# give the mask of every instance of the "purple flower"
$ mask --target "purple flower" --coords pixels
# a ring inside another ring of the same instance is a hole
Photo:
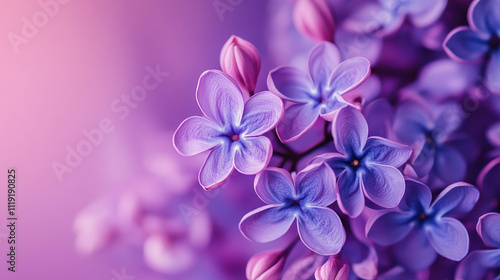
[[[379,0],[384,7],[392,14],[395,19],[393,20],[402,24],[405,16],[407,15],[413,24],[418,27],[424,27],[429,25],[435,22],[441,15],[445,9],[448,1],[446,0]]]
[[[494,268],[500,268],[500,214],[491,212],[493,213],[488,213],[480,217],[476,229],[483,242],[486,246],[495,248],[496,249],[481,250],[477,250],[470,253],[459,265],[457,269],[455,279],[460,280],[477,280],[484,279],[483,277],[488,270]]]
[[[450,185],[439,194],[435,201],[431,204],[432,195],[430,189],[424,184],[412,179],[407,179],[405,195],[396,209],[382,211],[369,220],[366,227],[367,236],[380,245],[394,245],[392,252],[400,264],[411,271],[419,271],[428,267],[433,263],[438,254],[451,260],[458,261],[465,257],[469,248],[469,237],[465,226],[454,217],[472,210],[479,197],[479,191],[472,185],[461,182]]]
[[[301,34],[315,41],[321,42],[322,41],[333,41],[334,29],[334,23],[332,14],[325,0],[300,0],[295,3],[294,12],[294,24]]]
[[[294,103],[286,109],[282,120],[277,127],[277,132],[282,142],[294,141],[310,129],[320,116],[326,120],[331,121],[338,110],[348,104],[341,96],[354,89],[367,79],[370,73],[370,65],[367,59],[360,57],[351,58],[342,62],[339,51],[336,46],[330,43],[322,42],[310,51],[308,64],[309,70],[309,77],[298,69],[290,67],[280,67],[270,72],[268,79],[268,86],[271,91],[277,93],[284,99]]]
[[[490,89],[496,92],[500,91],[500,82],[499,78],[500,74],[500,3],[496,0],[474,0],[469,7],[468,16],[468,20],[470,27],[462,26],[456,28],[449,33],[444,42],[443,46],[448,55],[453,58],[460,61],[476,61],[484,57],[487,62],[485,73],[485,78]]]
[[[258,52],[254,45],[247,41],[237,36],[231,36],[222,48],[220,56],[220,64],[223,71],[230,76],[235,79],[235,80],[245,92],[253,93],[255,89],[256,84],[261,65],[260,57]]]
[[[363,210],[365,203],[365,196],[376,204],[386,208],[391,208],[396,206],[404,195],[404,177],[397,168],[407,161],[412,153],[409,147],[376,136],[368,137],[368,124],[360,111],[350,106],[342,109],[335,118],[332,132],[336,149],[340,153],[331,153],[318,156],[315,160],[325,160],[338,177],[338,185],[339,205],[342,211],[352,217],[357,217]]]
[[[331,255],[339,253],[346,239],[345,231],[337,214],[327,206],[335,202],[336,198],[334,190],[335,176],[331,169],[325,164],[315,164],[307,167],[292,178],[286,170],[275,168],[268,168],[258,175],[255,180],[255,190],[260,199],[269,205],[257,209],[245,215],[240,222],[239,228],[243,235],[250,240],[258,242],[268,242],[278,238],[287,232],[293,222],[297,218],[298,232],[303,243],[311,250],[322,255]]]
[[[454,139],[452,136],[461,123],[461,117],[455,115],[456,111],[451,107],[442,106],[441,108],[433,108],[433,110],[415,101],[403,101],[397,108],[394,122],[393,131],[399,140],[403,143],[412,146],[415,150],[412,160],[412,165],[418,176],[421,177],[427,176],[431,172],[446,185],[463,179],[467,168],[467,162],[460,152],[455,149],[451,144]],[[432,111],[439,112],[434,116]]]
[[[269,92],[262,92],[255,95],[245,103],[241,92],[234,80],[222,72],[214,70],[210,70],[203,73],[200,77],[196,94],[198,104],[205,116],[201,117],[196,116],[186,119],[179,127],[175,133],[173,139],[174,146],[179,153],[186,156],[191,156],[209,150],[211,151],[199,174],[199,182],[206,190],[218,188],[228,179],[234,168],[244,174],[256,174],[266,167],[272,154],[272,146],[270,140],[262,135],[273,128],[282,116],[283,106],[281,99]]]

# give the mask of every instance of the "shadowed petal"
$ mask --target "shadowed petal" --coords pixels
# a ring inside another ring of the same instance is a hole
[[[500,147],[500,122],[497,122],[495,123],[489,127],[486,133],[486,136],[488,140],[493,146]]]
[[[469,24],[475,29],[480,31],[485,34],[492,34],[497,33],[500,29],[500,7],[496,0],[476,0],[471,3],[468,12],[468,16]]]
[[[278,168],[271,168],[266,169],[257,175],[255,179],[255,190],[257,194],[265,203],[272,204],[280,204],[284,203],[288,199],[292,199],[295,195],[295,190],[292,181],[292,179],[288,171]]]
[[[232,78],[218,70],[207,70],[200,77],[196,93],[196,97],[200,108],[207,117],[222,127],[228,127],[232,125],[239,125],[242,117],[244,106],[243,96],[237,84]]]
[[[487,213],[479,218],[477,226],[477,231],[486,246],[500,248],[500,214],[496,213]]]
[[[479,198],[479,191],[474,186],[464,182],[459,182],[449,186],[440,193],[431,206],[431,211],[439,216],[448,215],[457,215],[467,213],[473,209],[476,203]]]
[[[419,0],[421,1],[409,1],[407,5],[409,9],[410,18],[413,24],[417,27],[425,27],[430,25],[439,19],[439,18],[445,9],[448,1],[446,0],[429,0],[425,1]]]
[[[267,137],[263,136],[248,138],[241,139],[232,145],[236,145],[236,151],[234,163],[236,169],[243,174],[250,175],[256,174],[261,171],[266,167],[269,162],[272,155],[272,145],[270,141]]]
[[[393,129],[396,136],[405,144],[411,145],[420,140],[424,140],[426,132],[432,123],[431,112],[418,103],[409,101],[403,101],[397,108],[396,113],[394,119]]]
[[[375,163],[397,167],[401,166],[404,163],[408,160],[410,156],[412,151],[409,147],[386,139],[378,137],[370,137],[367,141],[366,145],[364,149],[366,152],[365,159]]]
[[[443,217],[434,224],[429,226],[427,229],[427,233],[430,242],[437,252],[444,257],[455,261],[459,261],[467,255],[469,247],[469,237],[465,226],[456,219],[447,217]]]
[[[293,141],[297,139],[310,129],[314,124],[318,118],[320,110],[320,107],[312,104],[307,103],[305,104],[300,103],[292,105],[286,109],[283,118],[277,127],[277,132],[279,137],[282,142],[288,142]]]
[[[402,198],[405,190],[405,181],[403,176],[399,170],[394,167],[390,166],[374,164],[370,164],[369,166],[366,166],[366,171],[362,177],[362,183],[366,196],[372,201],[378,205],[387,208],[391,208],[396,207]]]
[[[379,245],[386,246],[394,244],[400,241],[410,232],[414,225],[413,221],[410,214],[393,211],[387,212],[383,211],[375,216],[371,218],[368,222],[366,226],[366,233],[369,238]]]
[[[415,151],[413,155],[417,154],[416,158],[413,161],[412,165],[415,171],[419,177],[427,176],[432,169],[435,164],[435,157],[436,151],[435,144],[428,141],[425,141],[418,144],[423,145],[420,150]]]
[[[334,121],[332,130],[335,146],[338,151],[346,155],[359,154],[362,150],[367,140],[368,132],[368,126],[364,117],[360,111],[352,107],[348,106],[340,110],[340,111],[336,116]]]
[[[349,91],[354,89],[360,85],[369,77],[370,73],[370,62],[366,58],[360,57],[355,57],[346,60],[339,64],[331,75],[329,79],[329,86],[333,91],[333,92],[341,95]]]
[[[447,184],[455,182],[462,180],[465,176],[467,167],[467,164],[464,158],[458,151],[453,148],[442,145],[444,146],[437,147],[433,169],[437,177]]]
[[[211,121],[202,117],[195,116],[187,119],[181,123],[181,124],[174,134],[173,141],[174,146],[179,153],[185,156],[191,156],[210,149],[222,143],[220,138],[221,132],[219,127]]]
[[[266,205],[246,214],[242,219],[239,225],[239,228],[241,232],[247,239],[262,243],[272,241],[280,237],[288,231],[295,218],[293,211],[276,205]]]
[[[319,207],[310,207],[306,210],[305,208],[298,218],[298,229],[299,235],[304,244],[313,251],[321,255],[333,255],[339,253],[343,246],[346,238],[345,231],[339,217],[332,209]]]
[[[261,92],[250,98],[245,104],[241,127],[245,136],[258,136],[263,134],[272,129],[283,115],[283,104],[280,98],[269,92]]]
[[[365,203],[364,195],[363,194],[360,183],[360,179],[356,172],[350,169],[351,168],[346,168],[340,175],[337,183],[338,187],[339,201],[339,206],[342,211],[343,212],[351,217],[356,217],[360,215],[364,207]]]
[[[322,163],[317,165],[310,165],[305,169],[297,174],[296,180],[297,192],[297,196],[302,199],[300,203],[304,202],[306,205],[317,206],[321,206],[325,207],[333,203],[336,199],[335,189],[336,185],[336,180],[335,175],[331,168],[330,169],[326,163]]]
[[[267,82],[269,90],[274,93],[279,94],[282,98],[295,101],[303,102],[307,102],[313,99],[319,98],[319,92],[314,88],[312,83],[305,73],[293,67],[280,67],[270,71]]]
[[[488,268],[494,268],[500,266],[500,252],[499,248],[494,250],[483,250],[475,251],[471,252],[468,256],[464,258],[457,268],[456,273],[455,279],[472,280],[482,280]]]
[[[317,89],[324,87],[327,83],[330,76],[341,60],[340,53],[338,49],[334,44],[327,42],[323,42],[316,45],[311,51],[309,55],[308,66],[310,75]]]
[[[311,160],[312,161],[308,164],[313,164],[317,163],[326,162],[334,172],[336,176],[338,176],[343,172],[347,165],[346,163],[346,159],[344,155],[337,153],[326,153],[317,156]]]
[[[476,32],[472,30],[467,27],[461,26],[463,27],[458,27],[451,31],[446,38],[443,45],[444,49],[449,56],[454,59],[460,61],[474,61],[478,59],[482,56],[487,52],[489,48],[487,40],[482,36]]]
[[[405,193],[401,201],[398,206],[399,209],[406,212],[412,211],[415,212],[419,212],[427,210],[429,207],[431,202],[432,196],[431,192],[428,186],[418,181],[411,179],[406,178],[405,182],[406,186]]]
[[[500,92],[500,50],[496,49],[498,50],[493,51],[490,58],[487,66],[485,75],[487,83],[490,89],[495,92]]]
[[[209,155],[206,161],[202,167],[199,174],[199,181],[202,187],[208,190],[215,189],[221,186],[229,177],[233,170],[233,165],[235,153],[235,150],[229,142],[225,142],[225,143],[212,150]]]
[[[480,173],[478,177],[478,186],[484,189],[488,195],[491,195],[495,197],[500,197],[500,188],[497,187],[500,180],[500,157],[497,157],[486,165]]]
[[[327,121],[332,122],[337,114],[338,114],[339,110],[347,106],[353,106],[345,100],[342,96],[337,93],[334,93],[324,104],[320,113],[320,116]]]
[[[417,272],[430,267],[437,257],[437,253],[430,243],[422,228],[418,227],[414,227],[407,236],[393,246],[392,249],[396,261],[404,267],[412,271]]]

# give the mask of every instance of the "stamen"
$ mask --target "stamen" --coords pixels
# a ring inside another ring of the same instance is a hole
[[[235,135],[237,134],[234,135],[231,137],[232,141],[238,141],[239,139],[239,135]]]

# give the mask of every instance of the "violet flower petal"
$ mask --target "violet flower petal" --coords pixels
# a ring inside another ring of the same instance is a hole
[[[464,258],[458,266],[456,270],[456,274],[455,279],[472,280],[479,280],[484,279],[485,274],[488,269],[498,267],[500,266],[500,249],[496,249],[492,250],[482,250],[474,251]]]
[[[292,105],[286,109],[283,117],[277,127],[277,132],[280,139],[284,143],[296,140],[311,128],[315,123],[318,118],[320,110],[320,107],[310,103],[304,104],[300,103]]]
[[[408,160],[412,152],[412,151],[409,147],[386,139],[374,136],[368,139],[364,149],[366,152],[365,159],[369,161],[374,163],[398,167],[400,166]]]
[[[335,175],[331,168],[329,168],[325,162],[318,165],[310,165],[305,169],[297,174],[296,180],[297,192],[297,197],[305,197],[301,202],[305,203],[306,205],[326,207],[333,203],[336,199],[335,189],[336,185]]]
[[[433,264],[437,256],[437,253],[430,243],[426,235],[422,229],[415,227],[410,232],[404,239],[392,246],[392,251],[395,258],[399,264],[408,269],[415,272],[420,271],[429,267]]]
[[[369,76],[371,71],[370,66],[370,62],[366,58],[360,57],[355,57],[346,60],[340,63],[334,71],[329,78],[328,86],[332,89],[334,93],[343,94],[354,89],[362,84]]]
[[[334,44],[327,42],[323,42],[318,44],[313,48],[309,54],[308,62],[309,72],[312,79],[317,89],[321,89],[327,85],[328,79],[334,70],[341,61],[341,57],[340,53],[338,49]]]
[[[339,217],[332,209],[320,207],[306,207],[298,218],[298,229],[299,235],[304,244],[313,251],[321,255],[333,255],[339,253],[346,239],[346,234]]]
[[[489,48],[487,38],[485,38],[473,30],[469,29],[468,27],[462,26],[463,27],[458,27],[451,31],[446,38],[443,44],[443,47],[449,56],[456,60],[463,61],[474,61],[480,58],[487,52]]]
[[[239,228],[242,234],[248,239],[254,241],[263,243],[275,240],[287,232],[295,218],[293,212],[283,208],[278,205],[266,205],[247,213],[242,219],[239,225]]]
[[[405,193],[401,201],[397,207],[401,210],[407,212],[418,210],[424,210],[429,209],[432,198],[432,194],[428,186],[416,180],[410,179],[405,179],[406,188]]]
[[[351,217],[356,217],[360,215],[364,207],[365,201],[363,193],[360,184],[360,179],[357,173],[349,168],[346,168],[340,175],[337,183],[338,187],[339,201],[339,206],[342,211],[343,212]]]
[[[405,213],[401,213],[394,211],[381,211],[379,214],[371,218],[368,222],[366,226],[366,233],[369,238],[379,245],[386,246],[394,244],[400,241],[405,237],[406,237],[413,227],[412,219],[411,214]]]
[[[492,52],[486,69],[485,77],[488,85],[491,90],[495,92],[500,92],[500,50],[496,48],[496,50]]]
[[[295,197],[295,189],[289,172],[279,168],[271,168],[266,169],[257,175],[255,179],[255,190],[260,199],[264,202],[268,204],[280,204],[289,199]]]
[[[368,126],[364,117],[360,111],[350,106],[342,109],[340,111],[335,118],[332,131],[335,145],[338,151],[346,155],[359,154],[365,145],[367,140],[368,132]]]
[[[449,186],[442,191],[435,200],[431,207],[431,212],[438,216],[442,217],[444,215],[457,215],[466,213],[471,211],[474,207],[479,198],[479,191],[474,186],[464,182],[459,182]]]
[[[269,162],[272,155],[272,146],[271,142],[267,137],[263,136],[258,136],[260,137],[244,138],[240,139],[238,142],[234,143],[236,152],[235,154],[234,163],[235,168],[242,174],[251,175],[255,174],[261,171],[266,167]]]
[[[271,71],[268,77],[267,84],[270,91],[277,94],[284,99],[299,102],[307,102],[312,99],[319,98],[320,93],[316,91],[310,79],[304,72],[292,67],[280,67]]]
[[[173,144],[175,148],[181,155],[190,156],[206,151],[220,144],[224,141],[220,138],[221,134],[221,128],[209,120],[203,117],[194,116],[189,118],[182,122],[178,129],[176,131],[173,138]]]
[[[215,189],[221,186],[229,177],[233,170],[233,166],[235,151],[232,144],[227,141],[210,152],[210,153],[200,171],[199,176],[199,182],[201,186],[207,190]]]
[[[244,111],[241,123],[242,132],[243,136],[259,136],[273,129],[283,114],[283,104],[280,98],[269,92],[261,92],[250,98],[246,103],[244,107]]]
[[[405,181],[403,176],[399,170],[394,167],[390,166],[375,164],[366,165],[366,170],[362,176],[362,183],[365,194],[369,199],[378,205],[387,208],[391,208],[396,207],[403,197],[405,189]]]
[[[469,237],[465,226],[459,221],[453,218],[443,217],[437,221],[435,225],[427,227],[427,234],[430,242],[439,254],[447,258],[455,261],[459,261],[467,255],[469,248]]]
[[[476,0],[471,3],[469,7],[468,16],[469,24],[475,29],[485,34],[493,34],[497,33],[500,29],[500,7],[497,1],[493,0]]]
[[[445,145],[441,145],[436,151],[433,167],[435,175],[439,178],[444,182],[448,184],[462,180],[465,176],[467,167],[467,163],[463,156],[455,149]]]
[[[223,128],[227,128],[233,125],[239,125],[243,114],[244,104],[243,96],[239,87],[232,78],[220,71],[216,70],[207,70],[200,76],[196,92],[196,96],[199,106],[205,115]]]
[[[486,246],[500,248],[500,214],[491,212],[493,213],[488,213],[480,217],[477,226],[477,231]]]

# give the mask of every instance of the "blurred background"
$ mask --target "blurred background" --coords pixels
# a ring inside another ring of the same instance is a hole
[[[264,90],[267,73],[276,64],[268,59],[267,25],[275,13],[268,13],[269,2],[264,0],[190,0],[108,1],[54,0],[26,1],[2,0],[0,6],[0,103],[0,182],[7,182],[7,168],[17,168],[17,200],[16,273],[7,272],[7,227],[0,227],[0,279],[230,279],[243,279],[247,259],[265,247],[245,241],[236,226],[243,215],[261,204],[253,193],[252,178],[239,175],[238,183],[215,193],[205,194],[197,182],[197,173],[204,157],[183,158],[174,151],[171,142],[173,131],[188,116],[201,114],[195,100],[195,91],[199,74],[208,69],[219,69],[219,52],[230,35],[237,35],[253,43],[260,52],[263,63],[257,90]],[[0,225],[6,224],[7,187],[2,183],[0,199]],[[283,240],[268,244],[265,248],[286,244]],[[141,92],[145,82],[153,88]],[[131,93],[140,94],[131,100]]]

